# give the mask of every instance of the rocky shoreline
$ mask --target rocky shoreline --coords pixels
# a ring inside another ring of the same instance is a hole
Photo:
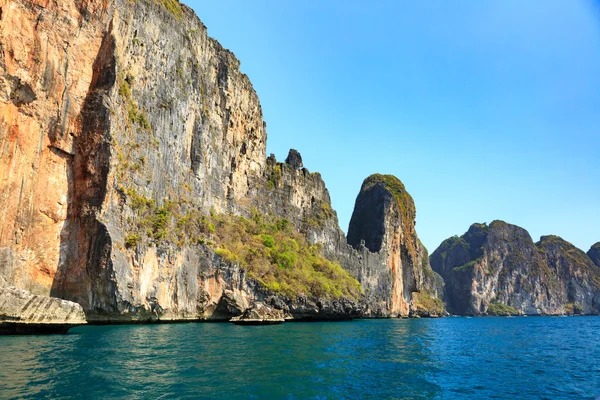
[[[83,308],[78,304],[64,300],[45,296],[37,296],[16,288],[5,287],[0,289],[0,335],[13,334],[37,334],[66,333],[71,328],[87,324]]]

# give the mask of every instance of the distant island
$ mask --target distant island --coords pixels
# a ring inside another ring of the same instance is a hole
[[[267,133],[259,99],[236,57],[208,35],[206,28],[190,8],[174,0],[152,0],[91,2],[78,6],[49,3],[46,7],[21,0],[9,0],[10,9],[0,12],[4,24],[0,45],[0,211],[0,333],[63,332],[78,324],[224,320],[247,316],[254,320],[332,321],[357,318],[438,317],[450,315],[567,315],[600,313],[600,242],[586,253],[556,236],[544,236],[535,244],[525,229],[500,221],[472,225],[464,235],[447,239],[429,256],[415,229],[416,205],[400,180],[392,175],[375,174],[365,179],[357,196],[347,236],[341,230],[322,176],[305,168],[300,153],[292,148],[284,162],[266,154]]]

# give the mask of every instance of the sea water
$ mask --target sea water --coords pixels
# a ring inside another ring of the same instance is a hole
[[[521,398],[544,399],[594,399],[600,395],[600,317],[450,318],[437,319],[410,319],[360,320],[330,323],[288,323],[271,326],[238,326],[228,323],[200,323],[157,325],[88,326],[72,329],[68,335],[41,336],[0,336],[0,398],[94,399],[387,399],[402,398],[445,399],[512,399]]]

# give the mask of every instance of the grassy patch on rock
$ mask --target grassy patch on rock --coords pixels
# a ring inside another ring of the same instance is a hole
[[[446,314],[445,306],[442,300],[438,298],[430,296],[426,293],[413,292],[412,296],[416,308],[415,312],[419,315],[430,315],[441,316]]]
[[[583,315],[584,313],[584,309],[582,305],[576,302],[574,303],[569,303],[564,306],[564,310],[565,314],[570,315]]]
[[[304,236],[294,230],[290,222],[285,219],[262,215],[255,211],[251,218],[224,214],[205,215],[195,209],[186,209],[184,204],[166,200],[160,205],[133,189],[120,188],[120,192],[125,196],[125,201],[136,217],[128,219],[128,231],[124,239],[124,246],[131,249],[144,245],[154,245],[162,247],[205,244],[215,249],[216,253],[226,261],[238,263],[247,271],[249,276],[257,280],[265,287],[275,292],[291,297],[302,295],[316,297],[339,298],[341,295],[357,299],[361,292],[360,283],[337,263],[331,262],[322,255],[319,246],[309,244]]]
[[[228,261],[239,262],[241,266],[247,270],[250,276],[256,279],[270,290],[289,296],[304,295],[335,298],[342,296],[357,298],[361,291],[359,283],[338,264],[330,261],[321,255],[319,246],[309,244],[301,234],[294,231],[288,220],[266,216],[255,213],[250,220],[240,216],[220,215],[215,218],[216,231],[214,235],[219,254]]]
[[[520,315],[519,311],[513,307],[501,303],[496,301],[493,301],[488,304],[487,314],[495,316],[505,316]]]
[[[131,124],[140,126],[143,130],[151,131],[151,126],[144,112],[140,110],[137,104],[132,97],[131,87],[134,78],[130,75],[120,74],[119,79],[121,81],[118,92],[124,102],[127,112],[128,119]]]
[[[183,15],[183,11],[180,3],[176,0],[155,0],[156,2],[160,4],[168,11],[178,19],[181,19]]]

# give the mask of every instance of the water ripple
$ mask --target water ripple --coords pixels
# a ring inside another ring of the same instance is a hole
[[[596,339],[600,328],[600,317],[562,318],[452,318],[428,320],[367,320],[337,323],[289,323],[277,326],[247,327],[224,324],[199,324],[81,327],[64,336],[0,337],[2,364],[0,371],[0,398],[71,399],[81,398],[118,399],[356,399],[489,399],[538,398],[593,399],[600,394],[600,342]]]

